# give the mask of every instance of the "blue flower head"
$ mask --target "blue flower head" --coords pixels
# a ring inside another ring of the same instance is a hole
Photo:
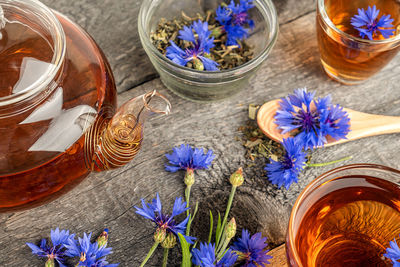
[[[68,249],[65,254],[70,257],[79,257],[79,263],[75,266],[100,267],[115,267],[119,264],[109,264],[106,260],[106,256],[112,253],[112,249],[105,246],[101,246],[96,242],[92,243],[90,240],[92,237],[92,233],[87,234],[83,232],[83,238],[79,237],[77,242],[75,239],[69,239],[67,244],[64,246]]]
[[[383,256],[391,260],[393,264],[393,267],[400,267],[400,249],[396,241],[396,239],[392,240],[394,241],[390,241],[390,247],[386,249],[386,254]]]
[[[214,47],[214,37],[210,37],[211,33],[208,29],[208,22],[201,22],[200,20],[195,22],[190,26],[184,26],[183,30],[180,30],[178,38],[187,41],[191,43],[191,46],[183,50],[177,45],[172,41],[170,41],[171,46],[167,47],[166,56],[175,63],[182,66],[186,66],[188,62],[193,62],[195,66],[201,65],[196,69],[202,70],[202,68],[208,71],[214,71],[218,70],[216,62],[209,58],[210,49]],[[197,35],[197,38],[194,33],[194,31]]]
[[[350,120],[346,111],[338,105],[332,105],[330,96],[314,100],[315,92],[308,92],[305,88],[295,90],[293,94],[281,99],[280,106],[275,117],[275,122],[278,126],[278,129],[282,130],[282,134],[292,132],[297,132],[296,138],[299,144],[302,143],[305,150],[314,148],[319,146],[323,146],[327,141],[327,135],[337,140],[346,138],[350,130]]]
[[[144,199],[141,200],[142,204],[142,208],[136,207],[136,213],[147,219],[148,219],[154,222],[157,229],[164,230],[167,234],[172,233],[178,237],[178,233],[181,233],[185,238],[188,243],[193,244],[195,238],[188,236],[184,235],[189,218],[188,217],[184,220],[178,224],[175,220],[174,217],[179,215],[189,209],[186,206],[186,202],[182,202],[182,198],[176,198],[171,215],[163,213],[162,209],[162,205],[158,192],[156,198],[150,203],[145,203]]]
[[[248,37],[249,33],[249,29],[245,28],[246,25],[252,29],[254,27],[254,21],[249,18],[248,10],[254,7],[251,0],[242,0],[237,4],[232,0],[228,6],[219,6],[216,11],[216,19],[222,26],[224,30],[227,34],[227,45],[239,45],[236,40],[242,40]]]
[[[174,147],[172,154],[165,154],[171,165],[165,165],[165,169],[171,172],[175,172],[179,170],[185,170],[208,169],[212,162],[215,157],[212,150],[208,150],[205,154],[203,148],[192,148],[191,146],[182,144],[180,147]]]
[[[233,265],[236,261],[238,256],[233,252],[229,248],[228,250],[220,260],[217,259],[215,253],[215,245],[211,244],[201,243],[200,245],[200,249],[194,248],[192,250],[192,260],[193,264],[194,264],[201,267],[228,267],[233,266]]]
[[[362,9],[358,9],[358,14],[354,15],[351,19],[351,24],[355,29],[359,31],[360,36],[363,38],[367,37],[372,40],[378,35],[378,31],[385,39],[393,35],[396,29],[389,29],[395,27],[391,24],[394,20],[393,18],[392,20],[390,15],[382,15],[380,19],[377,18],[380,12],[375,5],[373,7],[369,6],[367,10]]]
[[[112,253],[112,248],[106,247],[105,245],[101,246],[96,242],[92,243],[90,240],[93,233],[88,234],[84,233],[83,238],[78,237],[78,241],[74,239],[69,239],[67,244],[64,246],[67,248],[66,255],[70,257],[79,257],[79,263],[75,266],[100,267],[115,267],[119,264],[109,264],[106,260],[106,256]]]
[[[46,239],[42,239],[40,246],[38,246],[32,243],[26,243],[31,249],[33,254],[35,254],[40,257],[56,260],[59,264],[60,267],[64,267],[65,245],[69,240],[74,238],[74,234],[70,235],[68,230],[59,230],[59,228],[54,229],[56,230],[51,230],[51,237],[52,245],[46,243]]]
[[[232,250],[237,253],[239,257],[239,261],[243,264],[239,266],[250,267],[264,267],[271,263],[268,261],[273,257],[269,255],[268,256],[266,248],[268,245],[266,242],[267,238],[262,237],[261,233],[257,233],[250,237],[248,230],[242,229],[242,237],[237,240],[232,247]]]
[[[79,237],[77,242],[74,238],[67,241],[69,243],[64,246],[67,248],[66,255],[70,257],[79,257],[79,263],[75,266],[100,267],[115,267],[119,264],[109,264],[106,260],[106,256],[112,253],[112,249],[105,246],[99,246],[97,242],[92,243],[90,240],[92,236],[92,233],[89,234],[83,233],[83,238]]]
[[[285,155],[278,161],[270,159],[270,162],[265,168],[268,177],[271,183],[278,185],[280,188],[283,184],[288,190],[292,183],[298,181],[298,176],[304,168],[306,160],[306,154],[307,153],[303,152],[302,145],[298,143],[297,139],[291,138],[287,138],[289,139],[284,139],[282,144],[286,151]]]

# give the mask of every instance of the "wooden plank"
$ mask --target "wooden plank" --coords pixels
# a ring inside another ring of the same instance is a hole
[[[282,245],[272,250],[268,253],[269,255],[273,256],[272,260],[271,261],[271,265],[269,266],[276,267],[284,267],[288,266],[287,259],[286,260],[285,244]]]
[[[365,162],[383,164],[399,169],[400,134],[396,134],[369,138],[316,151],[313,155],[313,162],[325,162],[353,154],[354,159],[345,163],[326,167],[306,169],[299,179],[299,183],[294,185],[287,191],[270,184],[265,177],[264,161],[258,159],[254,167],[246,168],[251,161],[245,157],[245,150],[236,139],[240,134],[236,129],[247,122],[247,107],[249,103],[261,103],[289,94],[294,88],[307,86],[322,95],[331,93],[334,101],[355,110],[386,115],[400,115],[400,93],[398,89],[400,68],[400,56],[396,57],[383,71],[366,83],[356,86],[345,86],[329,80],[320,67],[315,31],[315,14],[311,13],[281,27],[280,35],[277,45],[249,86],[237,95],[225,101],[207,104],[191,103],[176,96],[165,88],[158,78],[119,95],[119,103],[153,89],[157,89],[171,99],[173,114],[168,117],[151,117],[146,125],[142,150],[134,161],[123,168],[109,172],[92,174],[77,187],[62,197],[44,206],[21,212],[0,214],[0,266],[24,266],[41,265],[41,261],[32,256],[24,242],[37,242],[48,235],[52,227],[66,228],[79,234],[85,231],[94,231],[98,234],[104,226],[110,228],[110,243],[115,253],[109,258],[111,262],[122,262],[121,266],[138,266],[151,246],[153,227],[145,220],[135,214],[132,205],[140,205],[140,198],[152,199],[159,191],[166,210],[171,210],[173,198],[184,195],[183,172],[172,174],[164,171],[165,153],[170,152],[172,147],[184,143],[213,149],[217,157],[210,171],[200,171],[196,173],[196,183],[193,188],[192,200],[200,202],[199,218],[206,218],[209,209],[223,211],[230,192],[229,177],[239,166],[245,167],[245,183],[237,190],[231,215],[237,219],[239,229],[245,227],[253,233],[260,231],[267,236],[272,248],[284,242],[291,209],[300,191],[314,178],[331,169],[344,164]],[[197,220],[192,227],[196,236],[207,231],[208,220]],[[163,252],[158,249],[148,266],[158,266]],[[170,259],[170,266],[177,266],[180,258]],[[179,249],[175,248],[170,255],[177,255]]]
[[[143,0],[137,0],[133,1],[125,0],[105,0],[101,1],[91,0],[70,1],[64,0],[42,0],[48,6],[65,14],[89,32],[104,51],[109,61],[114,72],[119,93],[125,91],[156,77],[157,75],[141,45],[137,29],[137,19],[140,6]],[[284,24],[315,9],[315,0],[274,0],[279,16],[279,23]]]

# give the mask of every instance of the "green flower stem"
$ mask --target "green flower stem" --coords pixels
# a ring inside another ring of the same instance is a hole
[[[220,238],[218,246],[216,244],[216,252],[220,251],[220,250],[224,243],[226,239],[226,235],[225,230],[222,234],[221,238]]]
[[[151,257],[158,246],[159,244],[158,242],[154,242],[154,243],[147,255],[143,262],[141,263],[140,267],[146,266],[145,265],[150,258]]]
[[[191,185],[189,186],[187,186],[185,190],[185,196],[186,204],[186,208],[189,208],[190,204],[189,205],[190,197],[191,189]],[[187,215],[188,217],[190,213],[189,214],[189,210],[186,211]]]
[[[351,156],[347,156],[349,157],[345,157],[338,160],[328,162],[324,163],[316,163],[314,164],[306,163],[307,168],[308,167],[321,167],[326,166],[340,162],[352,159],[353,157]]]
[[[168,258],[168,254],[169,250],[168,248],[164,248],[163,257],[163,262],[162,267],[167,267]]]
[[[186,235],[188,236],[190,235],[190,231],[191,225],[197,213],[198,209],[198,202],[196,202],[194,213],[191,215],[189,215],[189,218],[188,223],[186,229]]]
[[[224,218],[221,227],[221,231],[220,231],[218,236],[217,239],[219,241],[218,243],[222,240],[220,240],[221,237],[222,231],[223,233],[227,222],[228,217],[232,204],[233,200],[236,190],[237,186],[232,186],[232,187],[228,202],[224,216]],[[217,247],[219,245],[217,244],[216,244]]]
[[[209,211],[210,213],[210,228],[209,232],[208,243],[210,243],[212,238],[213,228],[214,224],[213,226],[213,216],[211,210]]]
[[[230,240],[231,239],[226,238],[224,241],[222,246],[217,255],[217,259],[221,259],[225,253],[225,251],[227,248],[229,244]]]

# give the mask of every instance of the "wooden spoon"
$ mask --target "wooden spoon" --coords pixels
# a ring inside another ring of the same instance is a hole
[[[366,137],[385,134],[396,133],[400,133],[400,117],[369,114],[360,112],[345,108],[344,110],[348,112],[351,126],[350,127],[351,130],[347,136],[347,139],[342,139],[338,141],[330,137],[327,138],[328,142],[325,146],[330,146]],[[279,107],[279,100],[273,100],[262,105],[257,114],[257,122],[263,133],[271,139],[281,143],[283,139],[290,137],[289,133],[285,134],[286,135],[281,134],[281,130],[277,128],[274,117]]]

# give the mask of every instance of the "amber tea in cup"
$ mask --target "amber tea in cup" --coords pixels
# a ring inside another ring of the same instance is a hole
[[[400,172],[383,166],[365,164],[345,166],[331,171],[314,180],[300,195],[296,202],[291,214],[287,239],[287,253],[290,266],[302,266],[307,267],[322,266],[326,267],[333,266],[360,266],[364,267],[373,266],[392,266],[391,262],[383,256],[391,240],[399,237],[400,231]]]
[[[396,0],[318,0],[317,17],[317,34],[322,65],[327,74],[333,79],[346,84],[357,84],[369,78],[380,70],[396,55],[400,48],[400,2]],[[359,32],[351,24],[351,18],[358,13],[358,8],[366,10],[369,6],[375,6],[380,11],[377,19],[380,19],[382,15],[390,15],[393,20],[395,32],[390,38],[384,39],[382,35],[378,34],[374,36],[374,40],[364,39],[359,36]]]

